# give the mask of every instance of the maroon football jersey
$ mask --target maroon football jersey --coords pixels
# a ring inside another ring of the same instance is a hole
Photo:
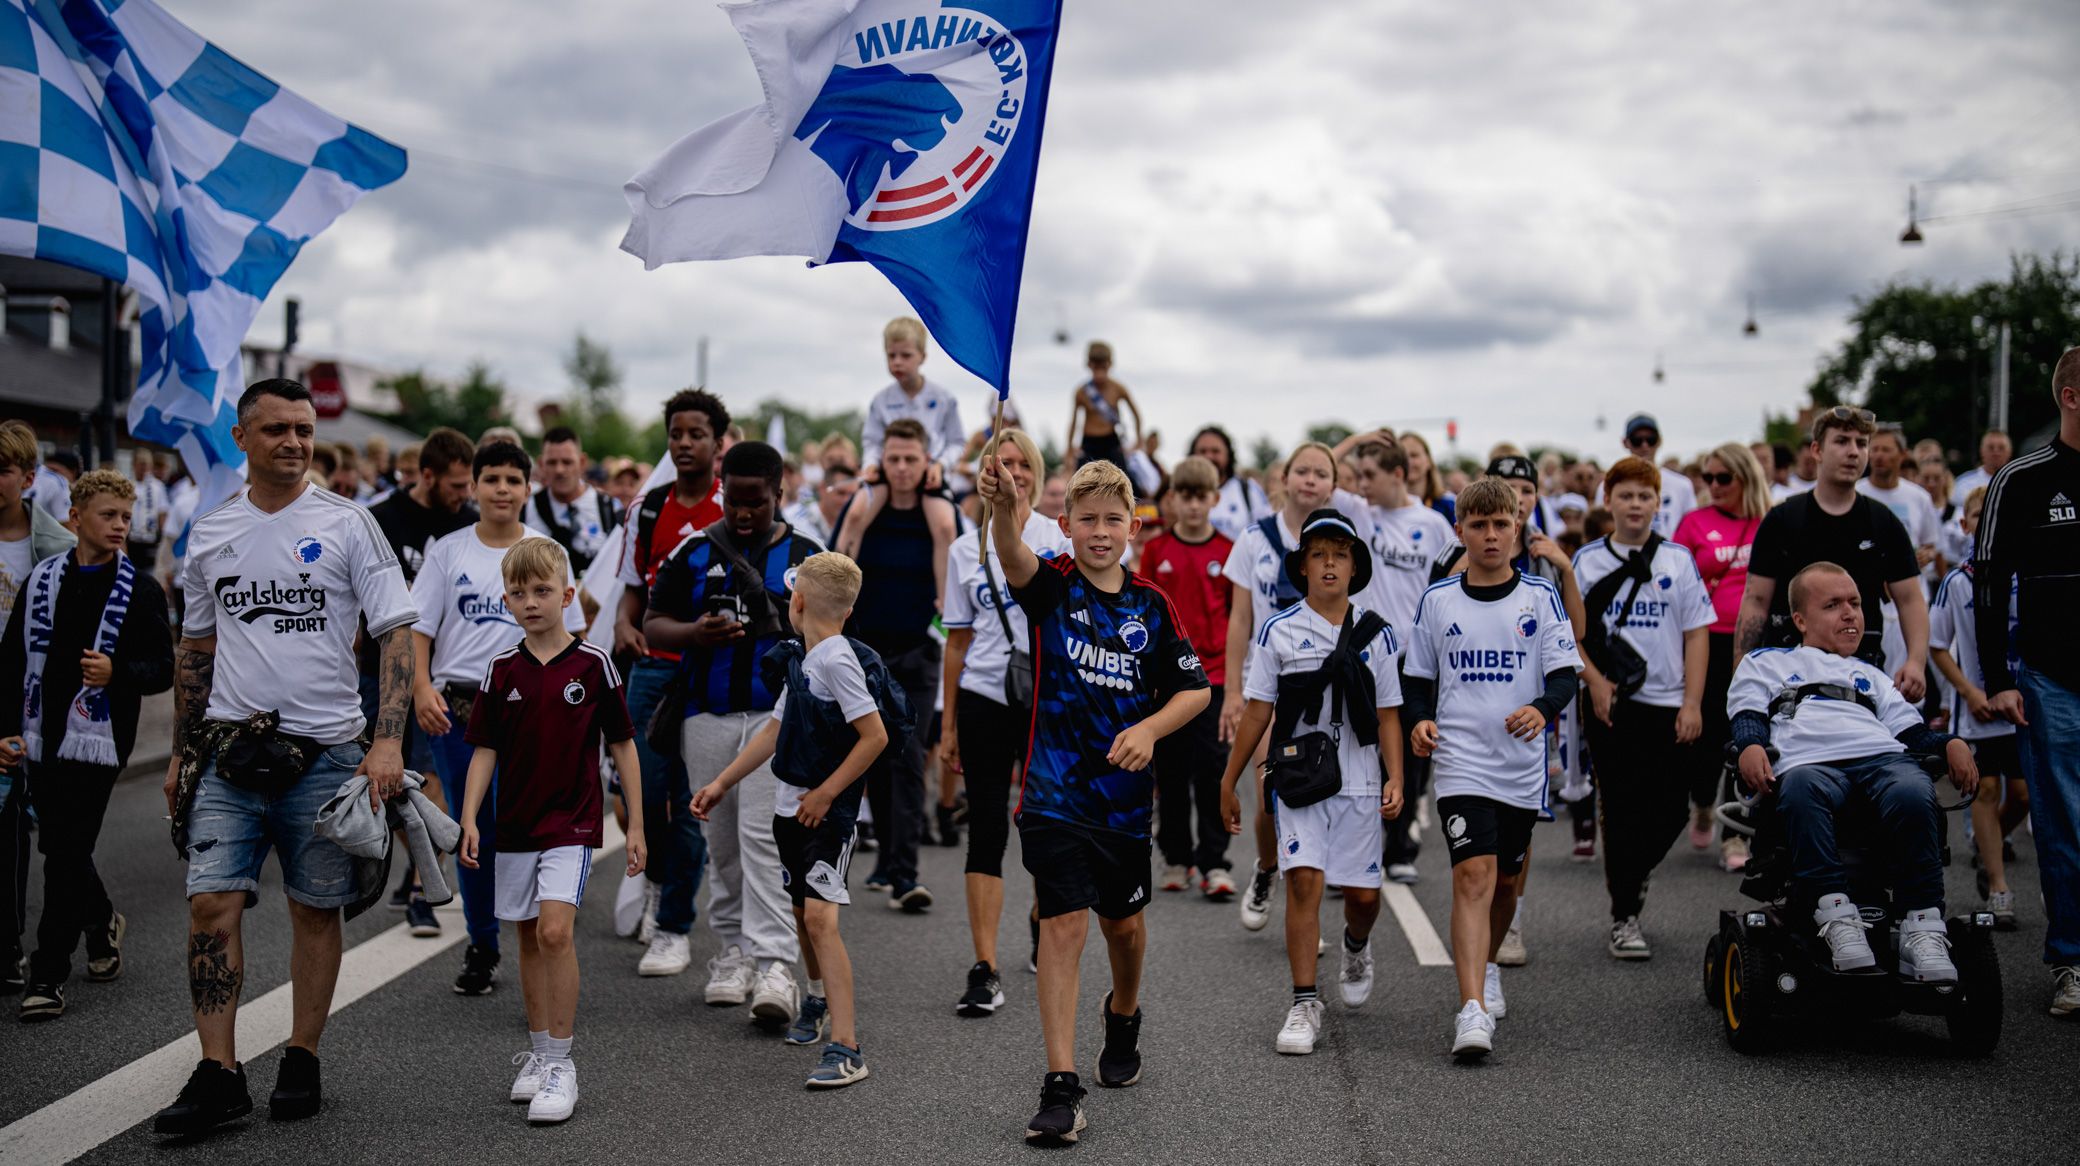
[[[601,847],[603,800],[599,763],[601,745],[632,739],[634,733],[621,680],[606,651],[577,638],[547,663],[536,659],[522,642],[499,654],[488,667],[465,734],[468,743],[497,751],[495,848],[501,852],[528,852],[573,845]]]

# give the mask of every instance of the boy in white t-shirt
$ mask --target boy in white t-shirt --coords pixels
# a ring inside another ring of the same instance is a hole
[[[849,956],[839,933],[839,909],[850,903],[846,883],[866,774],[882,757],[892,735],[882,716],[882,698],[899,692],[876,652],[842,634],[863,580],[858,566],[846,556],[826,551],[801,561],[790,602],[789,619],[802,638],[777,646],[767,660],[784,659],[789,668],[788,687],[778,696],[771,717],[720,775],[693,795],[692,812],[701,819],[740,782],[770,761],[775,778],[773,831],[803,948],[809,988],[786,1040],[791,1044],[811,1044],[827,1036],[819,1065],[804,1082],[811,1089],[841,1088],[868,1077],[857,1034],[853,977]]]
[[[1321,896],[1328,883],[1342,888],[1345,920],[1341,989],[1344,1004],[1354,1009],[1370,998],[1374,964],[1369,937],[1381,906],[1383,821],[1402,811],[1399,646],[1386,621],[1350,602],[1351,593],[1364,590],[1372,574],[1371,552],[1352,524],[1334,509],[1310,514],[1284,570],[1306,590],[1303,600],[1266,620],[1248,656],[1244,711],[1221,785],[1222,814],[1231,834],[1242,828],[1237,782],[1268,727],[1274,730],[1265,784],[1275,801],[1279,867],[1287,887],[1286,944],[1293,981],[1293,1003],[1274,1045],[1282,1055],[1314,1052],[1325,1010],[1316,984]],[[1306,737],[1328,733],[1341,789],[1293,805],[1292,779],[1275,776],[1282,761],[1304,753]]]
[[[460,812],[464,782],[474,749],[464,738],[477,689],[492,659],[521,640],[524,631],[507,607],[501,564],[510,548],[531,535],[520,517],[530,497],[531,458],[518,445],[497,441],[478,450],[472,464],[473,489],[481,520],[430,542],[411,592],[419,616],[413,625],[415,716],[427,737],[449,811]],[[453,990],[462,995],[482,995],[494,990],[500,958],[499,923],[496,915],[492,863],[486,860],[480,869],[463,868],[457,881],[470,941]],[[423,900],[414,895],[406,914],[414,935],[438,936],[440,926]],[[585,626],[580,608],[574,603],[560,612],[564,628],[581,635]],[[496,836],[487,803],[478,826],[487,840]]]
[[[1460,1007],[1455,1019],[1454,1056],[1475,1059],[1491,1051],[1496,1022],[1506,1011],[1496,953],[1516,910],[1515,876],[1523,869],[1534,824],[1544,809],[1548,778],[1543,732],[1547,723],[1575,699],[1581,658],[1557,587],[1517,571],[1510,561],[1519,539],[1519,505],[1513,487],[1498,478],[1481,478],[1457,496],[1457,535],[1466,549],[1466,571],[1429,587],[1419,602],[1406,659],[1404,693],[1415,753],[1432,758],[1436,808],[1453,862],[1452,937]]]

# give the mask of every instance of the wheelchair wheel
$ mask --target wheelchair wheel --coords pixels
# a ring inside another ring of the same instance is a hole
[[[1726,1040],[1731,1047],[1742,1054],[1753,1055],[1767,1050],[1771,1040],[1771,1021],[1766,1002],[1772,989],[1769,957],[1751,937],[1736,935],[1725,938],[1721,957],[1716,996]]]
[[[1952,946],[1952,953],[1959,975],[1957,991],[1960,997],[1944,1018],[1955,1051],[1966,1057],[1988,1056],[1999,1042],[2003,1019],[2003,990],[1998,956],[1989,931],[1973,926],[1961,919],[1951,919],[1948,928]]]
[[[1722,935],[1715,933],[1707,942],[1704,953],[1702,983],[1704,999],[1708,1006],[1718,1007],[1720,1003],[1721,979],[1722,975],[1721,962],[1724,957],[1724,940]]]

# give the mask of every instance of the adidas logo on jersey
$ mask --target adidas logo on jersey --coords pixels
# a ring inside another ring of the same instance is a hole
[[[1075,610],[1070,613],[1070,618],[1074,621],[1088,625],[1090,621],[1087,613],[1081,610]]]
[[[1310,638],[1303,638],[1297,647],[1300,649],[1310,649],[1314,647]]]
[[[238,557],[236,549],[231,545],[227,544],[216,554],[215,558],[221,560],[233,560]]]
[[[509,702],[517,702],[523,699],[521,695],[516,689],[509,690],[506,700]]]
[[[1448,637],[1455,636],[1459,636],[1463,634],[1459,626],[1454,622],[1447,629],[1445,635]]]
[[[2054,523],[2073,522],[2080,513],[2071,501],[2063,492],[2058,492],[2051,500],[2049,506],[2049,522]]]
[[[471,585],[472,581],[466,572],[457,577],[456,584],[458,587]]]
[[[726,576],[726,570],[722,564],[716,563],[710,567],[706,574],[710,578],[721,578]]]
[[[1170,560],[1166,559],[1160,562],[1156,570],[1158,574],[1165,574],[1174,573],[1174,568]]]

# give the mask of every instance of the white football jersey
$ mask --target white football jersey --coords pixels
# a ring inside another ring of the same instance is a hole
[[[1800,702],[1794,715],[1772,719],[1771,742],[1780,753],[1774,771],[1780,775],[1803,764],[1843,762],[1905,750],[1895,735],[1923,723],[1919,711],[1900,696],[1886,672],[1860,660],[1808,646],[1789,648],[1764,648],[1753,651],[1738,663],[1728,693],[1728,718],[1744,712],[1768,713],[1770,703],[1781,693],[1808,684],[1833,684],[1865,694],[1875,702],[1877,715],[1855,702],[1812,696]]]
[[[1709,627],[1717,617],[1690,550],[1664,540],[1658,547],[1651,568],[1652,579],[1640,586],[1623,628],[1616,631],[1648,662],[1647,682],[1630,698],[1642,704],[1666,708],[1680,708],[1684,691],[1684,634],[1693,629]],[[1628,562],[1637,549],[1613,545],[1606,539],[1598,539],[1582,547],[1572,560],[1577,582],[1585,597],[1596,584]],[[1633,590],[1632,581],[1622,582],[1604,612],[1588,614],[1612,627]]]
[[[1452,524],[1431,507],[1413,501],[1398,510],[1370,507],[1374,527],[1371,542],[1376,576],[1368,592],[1379,604],[1378,610],[1401,637],[1402,647],[1406,647],[1406,633],[1413,623],[1416,607],[1424,590],[1430,585],[1430,568],[1442,550],[1456,539]]]
[[[1979,657],[1975,609],[1975,583],[1972,574],[1961,568],[1951,570],[1944,579],[1931,610],[1930,648],[1949,651],[1966,677],[1982,687],[1984,679]],[[2015,734],[2015,724],[2004,719],[1983,722],[1972,716],[1961,693],[1952,690],[1947,692],[1945,706],[1950,712],[1950,731],[1967,740],[1982,740]],[[2013,592],[2011,587],[2009,624],[2011,635],[2016,624]]]
[[[1504,727],[1507,717],[1543,694],[1546,674],[1561,669],[1581,669],[1580,654],[1557,587],[1544,580],[1520,574],[1499,598],[1484,601],[1469,594],[1463,573],[1431,585],[1420,598],[1404,665],[1409,676],[1435,679],[1439,744],[1432,761],[1436,796],[1469,795],[1545,812],[1548,781],[1547,744],[1543,733],[1526,742],[1513,736]]]
[[[1276,703],[1280,676],[1317,671],[1334,649],[1343,628],[1333,625],[1304,601],[1272,616],[1254,638],[1246,670],[1244,694],[1248,700]],[[1379,746],[1362,744],[1345,716],[1339,739],[1338,758],[1341,771],[1343,796],[1367,797],[1377,802],[1383,778]],[[1402,702],[1397,662],[1401,647],[1390,626],[1360,650],[1361,659],[1369,666],[1375,687],[1375,708],[1398,707]],[[1315,722],[1300,720],[1294,732],[1329,731],[1334,710],[1319,706]],[[1353,624],[1365,614],[1363,608],[1353,603],[1350,617]],[[1324,693],[1323,706],[1333,699],[1333,690]]]
[[[473,524],[432,541],[410,591],[418,614],[412,628],[433,640],[429,676],[438,687],[450,684],[473,685],[480,682],[493,658],[522,639],[525,634],[506,607],[502,563],[509,548],[490,547],[481,541]],[[582,610],[575,596],[565,609],[565,628],[582,637],[585,630]],[[567,584],[575,587],[567,568]]]

